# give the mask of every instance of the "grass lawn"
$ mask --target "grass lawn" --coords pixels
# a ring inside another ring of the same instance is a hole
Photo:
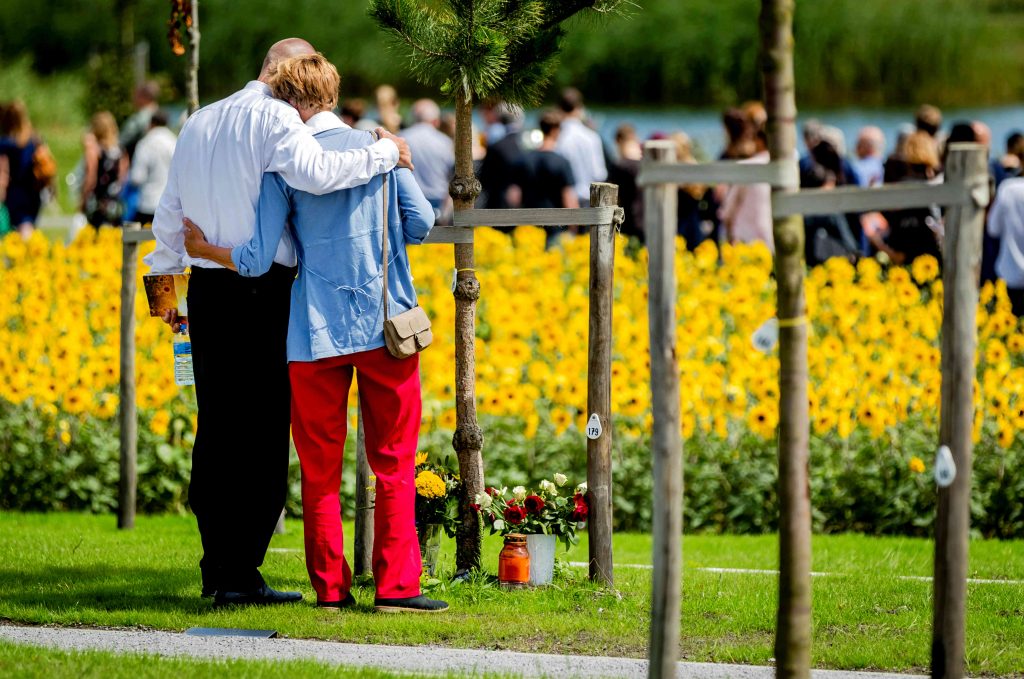
[[[0,620],[38,624],[114,626],[181,630],[193,626],[272,628],[290,637],[411,645],[434,644],[458,647],[639,657],[646,655],[650,571],[633,568],[616,569],[617,594],[590,585],[583,569],[564,569],[552,588],[507,592],[484,580],[455,586],[436,584],[432,593],[450,601],[453,609],[443,617],[383,616],[372,613],[372,588],[357,587],[358,610],[340,615],[316,610],[303,563],[301,522],[289,521],[287,534],[274,537],[263,571],[272,586],[303,590],[307,605],[215,611],[198,594],[199,539],[192,517],[140,517],[135,531],[119,533],[112,516],[1,513],[0,518]],[[931,582],[896,578],[900,575],[931,575],[931,542],[923,540],[845,535],[814,538],[814,570],[836,574],[814,578],[814,665],[845,669],[925,670],[930,656]],[[771,569],[777,565],[775,536],[687,536],[684,541],[684,589],[680,657],[689,660],[765,664],[771,660],[777,580],[769,574],[719,574],[698,570],[705,567]],[[1024,669],[1024,584],[970,584],[968,594],[968,662],[971,675],[1011,675]],[[971,578],[1024,580],[1024,543],[976,541],[971,544]],[[649,564],[649,535],[618,535],[614,549],[619,564]],[[499,540],[490,537],[485,544],[485,569],[495,573]],[[587,560],[585,540],[568,555],[569,562]],[[442,566],[450,572],[453,564],[452,543],[445,541]]]
[[[322,664],[314,661],[284,661],[198,660],[137,655],[126,656],[103,652],[68,652],[0,642],[0,675],[8,679],[48,679],[73,676],[79,679],[163,679],[170,676],[179,679],[204,679],[215,676],[225,679],[277,679],[282,676],[291,679],[389,679],[395,677],[412,676],[359,668],[352,668]]]

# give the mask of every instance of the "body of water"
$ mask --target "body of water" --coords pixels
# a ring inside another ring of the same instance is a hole
[[[721,125],[721,110],[680,108],[676,109],[617,109],[596,107],[588,110],[606,143],[613,147],[615,130],[622,123],[632,123],[643,140],[656,133],[668,134],[682,130],[691,137],[705,159],[717,159],[724,147],[724,132]],[[882,129],[886,136],[887,149],[891,150],[895,143],[900,125],[913,122],[915,107],[903,109],[873,109],[847,108],[831,110],[808,110],[799,112],[798,126],[811,117],[841,129],[846,137],[848,153],[852,153],[859,130],[866,125],[874,125]],[[1004,153],[1006,136],[1015,131],[1024,131],[1024,104],[1010,106],[966,108],[943,110],[943,130],[947,132],[954,122],[981,120],[992,129],[993,156]],[[538,114],[535,110],[527,113],[527,126],[535,126]]]

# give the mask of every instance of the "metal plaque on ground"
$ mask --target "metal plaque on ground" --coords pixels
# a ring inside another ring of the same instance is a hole
[[[278,633],[276,630],[261,630],[249,629],[227,628],[193,627],[184,631],[185,635],[213,637],[239,637],[262,638],[268,639],[277,637]]]

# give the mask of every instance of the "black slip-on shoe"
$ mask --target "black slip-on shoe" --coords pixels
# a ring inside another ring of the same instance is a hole
[[[201,598],[211,598],[215,596],[216,592],[216,588],[212,586],[208,586],[204,585],[201,592]]]
[[[338,611],[356,606],[357,602],[351,593],[348,593],[344,598],[338,601],[317,601],[317,607],[325,610]]]
[[[217,591],[214,597],[213,608],[219,608],[229,606],[262,605],[274,605],[300,602],[302,598],[301,592],[289,591],[277,591],[265,584],[258,589],[245,592]]]
[[[396,613],[437,613],[448,609],[449,605],[445,601],[435,600],[421,595],[415,597],[407,598],[375,599],[375,608],[377,612]]]

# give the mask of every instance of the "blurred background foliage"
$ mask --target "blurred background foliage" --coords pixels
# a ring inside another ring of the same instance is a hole
[[[1024,26],[1024,0],[812,0],[797,3],[796,34],[798,95],[801,106],[896,105],[930,101],[940,105],[985,104],[1020,101],[1024,86],[1019,67],[1024,46],[1016,37]],[[756,54],[758,0],[642,0],[629,20],[581,21],[570,31],[554,85],[577,84],[594,103],[724,105],[759,96]],[[245,0],[201,0],[201,95],[204,102],[220,97],[255,76],[267,46],[279,38],[296,35],[308,38],[341,68],[345,94],[366,97],[379,82],[394,83],[406,97],[427,93],[405,75],[408,70],[367,16],[363,0]],[[38,74],[76,71],[85,76],[100,59],[104,73],[132,39],[149,41],[151,71],[165,75],[182,91],[185,59],[172,57],[165,38],[169,4],[164,0],[5,0],[0,5],[0,57],[5,65],[26,55]],[[97,80],[95,68],[86,109],[94,111],[107,83]]]

